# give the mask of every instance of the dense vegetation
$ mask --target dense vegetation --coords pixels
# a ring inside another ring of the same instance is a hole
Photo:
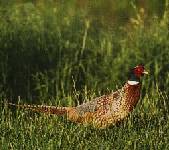
[[[146,1],[113,1],[109,0],[105,1],[82,1],[70,0],[65,2],[60,0],[44,2],[45,1],[22,1],[0,1],[0,8],[0,97],[2,102],[0,105],[0,132],[1,136],[0,143],[0,149],[60,149],[58,148],[70,149],[169,149],[169,69],[169,8],[169,4],[167,0],[159,1],[155,0],[151,3]],[[69,122],[64,119],[53,116],[45,116],[42,114],[35,114],[26,111],[9,109],[4,103],[6,99],[9,101],[18,102],[18,96],[22,97],[20,103],[41,103],[66,106],[67,105],[74,106],[101,94],[108,92],[122,86],[127,79],[128,69],[140,63],[144,63],[151,74],[143,79],[142,98],[135,111],[125,121],[118,125],[107,129],[101,130],[74,124]]]

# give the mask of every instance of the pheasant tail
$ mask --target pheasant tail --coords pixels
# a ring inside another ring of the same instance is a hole
[[[36,112],[41,112],[49,114],[55,114],[59,116],[66,115],[70,109],[69,107],[59,107],[53,106],[37,105],[27,105],[23,104],[25,105],[18,104],[8,103],[8,105],[19,108],[30,110]]]

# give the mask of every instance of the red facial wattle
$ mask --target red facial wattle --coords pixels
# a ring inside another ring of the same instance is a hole
[[[140,77],[144,75],[144,67],[138,67],[134,69],[134,73],[137,77],[141,78]]]
[[[135,76],[139,78],[145,74],[148,74],[147,70],[146,72],[144,66],[143,65],[140,65],[136,66],[133,70],[133,71],[135,75]]]

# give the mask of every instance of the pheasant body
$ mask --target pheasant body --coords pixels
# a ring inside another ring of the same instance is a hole
[[[141,86],[140,82],[134,82],[126,82],[124,86],[120,89],[107,95],[104,95],[100,97],[98,97],[93,100],[77,106],[78,107],[57,107],[53,106],[29,105],[19,105],[8,103],[11,105],[13,105],[17,107],[29,109],[33,111],[42,112],[51,114],[62,115],[66,115],[68,119],[74,122],[86,124],[92,124],[96,127],[103,128],[108,126],[112,124],[115,124],[120,121],[124,119],[135,107],[140,97],[140,92]],[[134,80],[139,79],[138,77]],[[136,84],[131,84],[131,83],[135,83]],[[144,67],[143,70],[144,72]]]
[[[76,112],[78,117],[77,118],[73,118],[74,120],[72,121],[83,123],[93,123],[94,126],[101,127],[105,127],[111,125],[109,124],[114,124],[126,117],[133,109],[136,105],[139,99],[140,95],[140,84],[136,85],[129,85],[127,82],[124,87],[108,95],[106,95],[96,98],[93,100],[89,102],[83,104],[76,107],[74,111]]]

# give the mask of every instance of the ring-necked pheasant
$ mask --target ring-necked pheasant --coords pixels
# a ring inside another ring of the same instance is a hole
[[[33,111],[46,113],[60,115],[66,115],[68,119],[74,122],[88,124],[92,124],[96,127],[98,127],[103,128],[116,123],[125,118],[131,112],[138,102],[138,101],[140,97],[140,92],[141,88],[140,77],[144,75],[149,73],[145,71],[145,70],[143,65],[139,65],[137,66],[131,70],[128,81],[125,84],[122,88],[118,90],[107,95],[104,95],[100,97],[98,97],[91,101],[85,103],[76,107],[58,107],[54,106],[32,105],[19,105],[10,103],[8,104],[19,108],[21,108],[28,109]]]

